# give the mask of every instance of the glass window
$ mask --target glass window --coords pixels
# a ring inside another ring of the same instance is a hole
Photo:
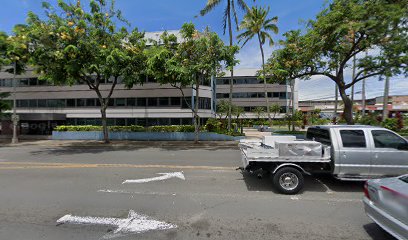
[[[165,97],[160,97],[158,103],[159,101],[159,106],[168,106],[169,104],[169,98]]]
[[[67,107],[75,107],[75,99],[67,99]]]
[[[287,95],[286,92],[280,92],[279,94],[279,98],[282,99],[286,99]]]
[[[58,106],[57,100],[55,99],[48,99],[47,102],[47,107],[52,108],[54,108]]]
[[[136,106],[136,99],[134,98],[127,98],[127,106]]]
[[[145,107],[146,105],[146,98],[137,98],[137,106]]]
[[[279,92],[273,92],[273,98],[279,98],[279,94],[280,96]]]
[[[84,99],[76,99],[76,106],[81,107],[85,106],[86,104],[86,100]]]
[[[393,148],[398,149],[398,148],[407,144],[407,141],[406,141],[397,135],[391,132],[383,130],[373,130],[372,133],[376,149],[377,148]]]
[[[24,108],[29,107],[29,101],[27,100],[17,100],[17,107],[19,107]]]
[[[27,79],[20,79],[19,82],[19,86],[28,86],[29,82],[29,80]]]
[[[117,120],[116,118],[116,125],[119,126],[125,126],[126,124],[126,119],[122,118],[118,118]]]
[[[111,97],[108,101],[108,106],[112,107],[113,105],[114,107],[115,100],[112,98]],[[113,119],[112,121],[114,121]]]
[[[37,100],[35,99],[31,99],[33,100],[29,100],[29,107],[32,108],[37,108],[38,106]]]
[[[322,143],[322,144],[331,145],[330,136],[329,131],[324,129],[314,128],[310,128],[307,130],[306,139],[311,140],[313,140]],[[286,109],[285,110],[286,112]]]
[[[38,102],[38,107],[47,107],[47,100],[43,99],[39,99]]]
[[[126,99],[124,98],[117,98],[116,100],[115,98],[116,104],[116,106],[126,106]]]
[[[180,106],[181,104],[181,99],[178,97],[171,97],[170,100],[170,105],[175,106]]]
[[[96,107],[97,106],[101,106],[101,103],[98,97],[97,99],[96,97],[95,102]]]
[[[95,106],[95,99],[91,98],[92,99],[86,99],[86,106],[91,107]]]
[[[364,131],[360,130],[340,130],[340,134],[342,139],[343,145],[343,147],[352,148],[364,148],[366,147],[366,143]]]
[[[147,105],[150,106],[157,106],[157,98],[148,98]]]
[[[30,78],[29,81],[29,85],[32,86],[36,86],[37,84],[37,78]]]

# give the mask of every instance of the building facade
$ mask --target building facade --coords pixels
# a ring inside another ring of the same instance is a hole
[[[234,69],[234,82],[232,98],[232,103],[237,106],[243,107],[245,114],[243,114],[242,118],[258,118],[257,114],[253,112],[255,108],[260,107],[266,108],[265,94],[263,80],[257,78],[256,75],[258,69]],[[292,93],[293,95],[294,103],[293,105],[296,110],[298,107],[298,82],[294,80],[294,89],[293,94],[289,83],[279,84],[267,84],[267,93],[269,101],[269,105],[278,104],[281,108],[280,113],[276,114],[275,118],[282,118],[287,112],[291,111],[292,105]],[[229,72],[225,72],[225,76],[216,78],[216,96],[217,102],[224,100],[230,101],[229,100],[230,87],[229,82],[230,81]],[[262,117],[267,117],[266,115]]]
[[[16,77],[16,110],[20,120],[20,134],[39,135],[50,134],[55,125],[101,125],[100,104],[95,92],[89,89],[86,84],[79,84],[71,86],[56,86],[40,80],[32,71],[28,71],[24,74]],[[146,82],[141,86],[136,86],[131,89],[126,88],[124,84],[120,83],[116,86],[107,110],[108,125],[140,125],[144,126],[192,124],[193,115],[190,107],[194,102],[194,91],[191,87],[183,89],[184,99],[180,90],[168,85],[162,85],[151,79],[146,78]],[[213,81],[210,80],[200,86],[199,115],[203,122],[207,119],[214,116]],[[13,76],[8,73],[0,72],[0,92],[8,92],[13,93]],[[2,120],[2,134],[11,134],[11,122],[7,120]],[[111,84],[107,83],[100,86],[105,97],[108,93]],[[12,103],[13,94],[7,99]]]

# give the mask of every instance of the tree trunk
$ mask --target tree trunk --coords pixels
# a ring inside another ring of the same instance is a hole
[[[109,143],[109,139],[107,123],[106,108],[106,106],[102,105],[100,110],[101,112],[101,118],[103,131],[104,143],[108,144]]]
[[[229,81],[230,86],[229,97],[229,101],[228,118],[228,131],[231,131],[232,113],[232,101],[233,87],[233,83],[234,75],[233,66],[231,66],[231,69],[230,74],[231,72],[230,79],[230,83]],[[231,4],[230,0],[228,0],[227,7],[228,8],[227,11],[228,27],[229,35],[229,44],[231,48],[233,45],[232,27],[231,20]]]
[[[388,118],[388,106],[389,90],[389,78],[390,77],[386,76],[384,89],[383,104],[383,121]]]
[[[267,84],[265,70],[265,64],[264,53],[262,44],[259,33],[258,35],[258,39],[260,46],[261,55],[262,59],[262,73],[264,85],[264,90],[266,105],[267,112],[269,125],[270,127],[272,124],[272,123],[270,111],[269,101],[267,88]]]
[[[340,86],[339,85],[339,89],[340,95],[344,104],[343,116],[346,121],[348,125],[354,125],[354,122],[352,114],[352,108],[353,104],[351,100],[347,94],[346,95],[346,90],[344,87]]]
[[[198,143],[199,141],[199,130],[200,124],[198,112],[199,102],[199,86],[200,82],[199,81],[199,77],[196,82],[196,91],[194,111],[194,117],[195,135],[195,143]]]

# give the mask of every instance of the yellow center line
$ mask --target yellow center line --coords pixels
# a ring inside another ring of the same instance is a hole
[[[231,167],[207,166],[201,166],[179,165],[153,165],[149,164],[145,165],[135,164],[95,164],[73,163],[63,163],[29,162],[0,162],[0,170],[21,169],[58,169],[81,168],[156,168],[179,169],[184,169],[207,170],[235,170],[235,168]]]

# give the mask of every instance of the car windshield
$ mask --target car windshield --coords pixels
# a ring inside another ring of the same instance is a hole
[[[408,175],[406,175],[402,177],[399,179],[406,183],[408,183]]]

